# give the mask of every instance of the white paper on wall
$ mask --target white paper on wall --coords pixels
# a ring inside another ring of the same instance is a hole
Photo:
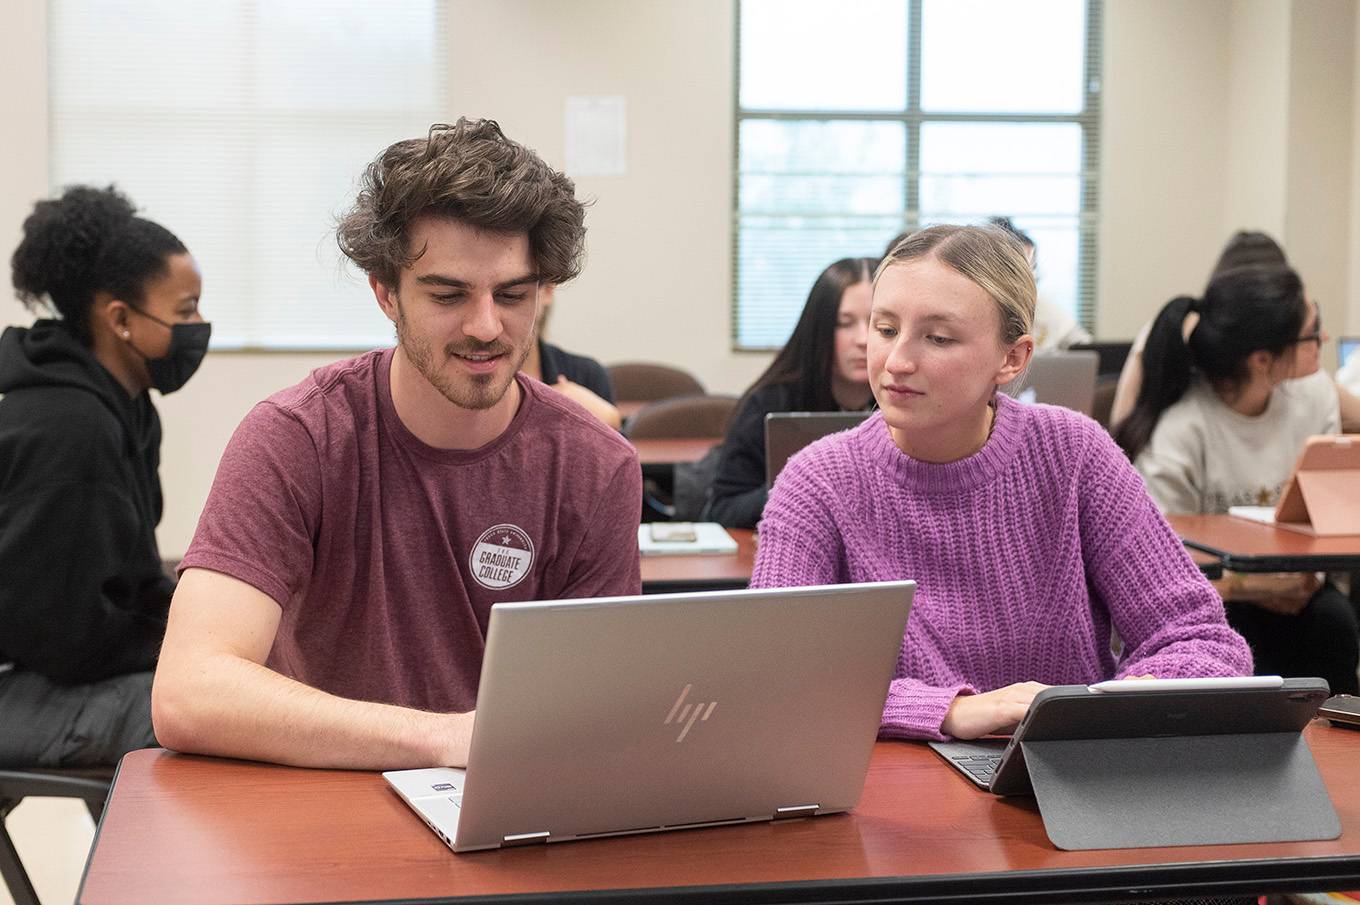
[[[623,96],[569,96],[566,100],[566,171],[571,177],[592,176],[618,176],[626,174],[626,102]]]

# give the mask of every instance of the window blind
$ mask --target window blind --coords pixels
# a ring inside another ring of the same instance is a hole
[[[395,140],[422,135],[445,115],[446,15],[442,0],[195,0],[50,0],[51,181],[54,191],[72,183],[116,184],[132,198],[142,214],[161,223],[182,239],[204,271],[203,315],[214,323],[214,349],[355,349],[388,343],[392,334],[363,277],[344,266],[333,237],[334,219],[351,203],[364,165]]]
[[[1040,295],[1071,312],[1093,331],[1100,111],[1100,0],[876,0],[848,5],[822,0],[740,0],[737,8],[736,167],[734,226],[733,346],[740,350],[775,349],[786,341],[818,273],[834,260],[848,256],[881,256],[890,238],[905,230],[943,222],[979,222],[991,215],[1007,215],[1036,241]]]

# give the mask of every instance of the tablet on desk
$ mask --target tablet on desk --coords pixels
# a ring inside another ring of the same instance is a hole
[[[1041,691],[1012,737],[929,743],[933,749],[976,785],[999,795],[1029,794],[1032,789],[1024,758],[1024,741],[1137,738],[1179,735],[1214,735],[1247,732],[1301,731],[1329,694],[1325,680],[1271,676],[1229,678],[1104,681],[1095,685],[1054,686]]]
[[[1256,678],[1237,680],[1153,680],[1103,684],[1101,689],[1080,685],[1049,687],[1035,697],[1024,720],[1000,753],[999,765],[985,786],[997,795],[1034,794],[1050,841],[1064,850],[1301,841],[1338,838],[1340,822],[1301,731],[1328,696],[1327,682],[1316,678]],[[979,746],[975,743],[931,743],[934,748],[981,785],[978,774],[957,761],[951,745]]]
[[[1319,435],[1308,439],[1275,510],[1275,525],[1320,536],[1360,535],[1360,435]]]

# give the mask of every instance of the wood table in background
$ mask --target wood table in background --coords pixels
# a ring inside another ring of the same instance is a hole
[[[1168,522],[1187,546],[1220,558],[1225,569],[1241,572],[1296,572],[1360,570],[1360,535],[1324,538],[1228,515],[1168,515]]]
[[[125,757],[98,831],[78,899],[84,905],[173,902],[185,905],[474,899],[482,903],[516,895],[515,903],[598,901],[602,890],[627,891],[628,901],[701,902],[957,902],[1080,901],[1357,888],[1360,884],[1360,787],[1354,769],[1360,761],[1360,733],[1317,722],[1305,731],[1344,828],[1338,841],[1065,852],[1049,843],[1032,797],[998,798],[976,788],[919,742],[877,743],[861,803],[848,814],[769,823],[624,837],[453,855],[374,773],[299,769],[170,754],[156,748]]]
[[[748,529],[725,529],[737,542],[738,548],[736,554],[656,555],[641,557],[642,591],[647,594],[740,589],[747,587],[753,570],[756,545],[755,531]]]
[[[630,440],[638,453],[640,463],[645,471],[649,468],[672,466],[677,464],[697,462],[715,446],[723,441],[721,437],[708,438],[658,439]]]

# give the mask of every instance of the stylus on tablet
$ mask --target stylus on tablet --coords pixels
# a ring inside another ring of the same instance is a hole
[[[1199,678],[1137,679],[1110,680],[1088,685],[1088,690],[1095,692],[1163,692],[1176,691],[1265,689],[1283,687],[1284,679],[1277,675],[1263,676]]]

